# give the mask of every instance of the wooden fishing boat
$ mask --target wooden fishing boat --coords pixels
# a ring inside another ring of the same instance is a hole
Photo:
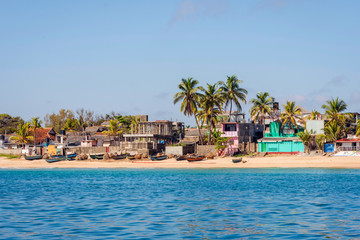
[[[179,161],[187,160],[185,156],[183,155],[179,156],[175,156],[175,158],[178,162]]]
[[[70,161],[76,160],[75,159],[77,155],[76,153],[74,154],[70,154],[66,156],[66,159]]]
[[[135,155],[127,155],[127,159],[132,160],[136,159],[135,158]]]
[[[28,156],[24,155],[24,158],[27,160],[39,160],[43,158],[43,155],[36,155]]]
[[[64,158],[65,159],[59,158],[48,158],[50,159],[45,159],[48,163],[52,163],[62,161],[66,159]]]
[[[186,156],[187,161],[190,162],[201,161],[205,159],[205,156],[201,155],[189,155],[191,156]]]
[[[127,156],[127,154],[122,154],[120,155],[112,156],[111,158],[115,160],[125,159]]]
[[[159,161],[167,159],[167,155],[162,155],[164,156],[150,156],[151,160],[154,161]]]
[[[242,158],[235,158],[233,159],[232,160],[233,163],[238,163],[242,161]]]
[[[104,154],[89,154],[92,159],[103,159]]]

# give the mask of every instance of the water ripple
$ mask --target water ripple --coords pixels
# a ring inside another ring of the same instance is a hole
[[[360,170],[292,169],[229,169],[207,170],[140,170],[128,169],[106,170],[71,170],[54,169],[50,170],[0,170],[0,239],[7,239],[151,239],[324,239],[328,238],[349,239],[360,239]]]

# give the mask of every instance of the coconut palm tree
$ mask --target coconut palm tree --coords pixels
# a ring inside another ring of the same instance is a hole
[[[358,119],[356,125],[357,123],[356,128],[356,136],[360,136],[360,119]]]
[[[309,120],[319,120],[321,117],[320,111],[319,113],[317,110],[312,110],[312,111],[309,117]]]
[[[227,76],[227,78],[226,82],[221,81],[219,82],[221,91],[223,92],[223,94],[225,101],[225,109],[230,103],[230,108],[229,119],[230,121],[230,118],[232,110],[232,104],[234,103],[238,109],[239,110],[241,111],[242,109],[240,102],[246,103],[246,97],[247,93],[248,93],[246,89],[240,87],[240,84],[243,82],[237,78],[238,77],[234,75],[232,76]]]
[[[20,123],[18,126],[18,127],[15,132],[17,134],[14,136],[12,136],[8,139],[13,140],[17,143],[21,145],[32,142],[34,138],[30,133],[30,124],[28,123]]]
[[[323,134],[319,134],[315,136],[315,140],[318,148],[321,152],[323,152],[323,148],[324,142],[326,138],[327,137]]]
[[[200,105],[203,110],[205,114],[206,118],[204,119],[209,129],[209,138],[208,145],[211,144],[212,127],[215,127],[216,117],[217,114],[221,111],[224,100],[223,95],[221,91],[218,87],[218,83],[212,85],[211,84],[207,84],[207,88],[205,89],[204,90],[203,94],[200,100]]]
[[[131,132],[133,133],[137,133],[139,132],[139,128],[140,118],[133,117],[133,118],[130,125],[131,127]]]
[[[286,104],[283,105],[284,109],[284,111],[280,116],[283,122],[282,125],[283,127],[286,123],[287,124],[289,125],[289,129],[291,129],[293,125],[294,126],[297,127],[297,121],[295,120],[301,120],[301,116],[300,118],[301,113],[301,109],[297,106],[295,102],[289,101],[287,101]]]
[[[334,121],[331,121],[327,123],[324,128],[324,132],[327,140],[331,142],[335,142],[342,137],[342,128],[338,123]]]
[[[322,105],[322,109],[326,110],[325,111],[325,114],[328,120],[337,122],[337,123],[341,124],[345,124],[346,119],[350,117],[350,115],[349,114],[345,114],[343,113],[347,108],[347,104],[342,100],[337,97],[337,98],[326,101],[327,104]]]
[[[120,123],[116,120],[111,120],[109,121],[109,125],[110,125],[108,130],[106,131],[104,131],[102,132],[109,136],[110,140],[111,139],[111,135],[112,137],[113,135],[114,139],[122,133],[121,126],[122,124]]]
[[[178,87],[180,91],[174,95],[174,99],[173,103],[175,104],[181,101],[181,105],[180,109],[183,113],[189,117],[194,116],[199,133],[200,140],[200,144],[202,144],[202,138],[200,129],[197,117],[197,114],[198,108],[202,94],[198,92],[204,90],[201,86],[196,86],[200,83],[199,82],[191,77],[192,78],[185,79],[181,79],[181,83],[178,86]]]
[[[272,111],[272,105],[275,101],[273,97],[270,97],[269,93],[268,92],[260,93],[257,93],[256,98],[250,100],[250,103],[254,105],[250,108],[250,110],[251,118],[255,121],[259,121],[261,125],[265,125],[265,117],[266,115],[270,115]]]
[[[312,137],[312,133],[307,131],[307,130],[304,132],[300,132],[298,135],[299,137],[302,141],[305,147],[305,152],[310,153],[310,148]]]
[[[42,121],[38,119],[40,118],[38,117],[33,117],[31,120],[30,125],[31,131],[33,132],[34,148],[35,146],[36,137],[35,135],[36,129],[41,128],[42,128],[41,123],[42,125]]]

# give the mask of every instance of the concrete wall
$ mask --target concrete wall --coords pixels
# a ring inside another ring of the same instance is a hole
[[[0,147],[0,153],[3,154],[8,154],[17,155],[21,155],[22,153],[22,149],[1,149]]]
[[[183,155],[184,155],[183,152],[183,146],[166,146],[165,150],[165,154],[167,155],[171,154],[180,156]]]
[[[311,131],[313,131],[315,135],[316,134],[324,134],[323,127],[324,129],[324,120],[310,120],[306,122],[306,130],[310,132]]]
[[[191,154],[195,152],[195,143],[194,145],[176,146],[166,146],[165,152],[167,155],[170,154],[178,155],[178,156],[182,155]]]
[[[153,154],[155,151],[153,148],[153,144],[150,142],[120,142],[120,146],[99,147],[77,147],[69,148],[69,151],[75,152],[79,154],[87,154],[104,153],[108,151],[108,152],[113,153],[127,152],[132,154],[135,153]]]
[[[239,143],[239,151],[242,152],[246,152],[253,153],[257,152],[257,148],[258,144],[254,143],[246,143],[242,142],[244,143]]]
[[[199,145],[198,144],[196,153],[200,155],[205,155],[209,153],[214,152],[216,151],[215,146],[216,145]]]

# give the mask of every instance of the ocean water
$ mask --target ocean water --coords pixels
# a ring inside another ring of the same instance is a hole
[[[186,170],[176,169],[171,170],[151,169],[144,170],[128,169],[95,169],[8,170],[2,169],[0,173],[0,239],[227,239],[360,239],[360,170],[312,169],[197,169]]]

